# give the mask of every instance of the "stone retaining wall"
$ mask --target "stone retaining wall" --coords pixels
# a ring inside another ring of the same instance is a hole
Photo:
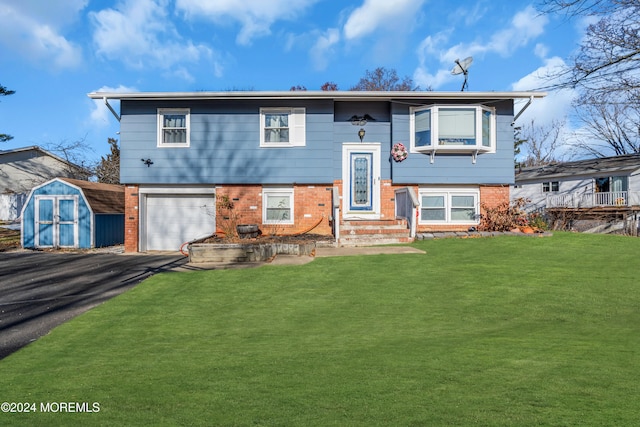
[[[301,244],[275,243],[253,244],[210,244],[202,243],[189,245],[189,257],[191,263],[228,262],[247,262],[266,261],[279,254],[288,255],[295,255],[299,256],[303,255],[312,256],[316,246],[314,242]]]

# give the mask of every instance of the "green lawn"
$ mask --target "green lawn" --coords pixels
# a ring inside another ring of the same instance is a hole
[[[269,266],[253,269],[163,274],[151,278],[134,289],[64,325],[33,344],[0,362],[0,402],[99,402],[100,413],[0,413],[1,425],[82,425],[353,426],[389,425],[416,426],[539,426],[628,426],[640,424],[640,238],[559,233],[545,238],[512,237],[434,240],[414,244],[427,254],[323,258],[302,266]]]

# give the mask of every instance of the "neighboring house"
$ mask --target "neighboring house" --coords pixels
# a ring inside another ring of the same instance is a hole
[[[75,177],[85,172],[83,169],[37,146],[31,146],[12,150],[0,151],[0,221],[11,221],[18,218],[29,191],[35,186],[56,177]]]
[[[511,195],[511,199],[524,198],[528,200],[527,211],[558,210],[567,210],[592,215],[619,214],[623,216],[640,210],[640,154],[631,154],[612,157],[599,158],[561,163],[537,167],[523,168],[516,171],[515,184]]]
[[[538,92],[348,92],[276,92],[92,93],[88,97],[104,100],[120,122],[121,181],[125,186],[126,206],[125,251],[177,250],[182,243],[216,232],[216,222],[228,220],[228,213],[216,218],[216,196],[232,202],[240,224],[258,224],[264,234],[308,232],[335,236],[338,244],[359,244],[353,238],[366,233],[374,240],[367,243],[394,241],[384,236],[398,236],[398,228],[408,240],[418,231],[441,230],[465,230],[479,224],[482,203],[491,206],[509,200],[509,187],[514,181],[514,137],[512,123],[523,110],[514,115],[514,99],[532,100],[546,95]],[[406,147],[408,157],[399,163],[390,153],[400,142]],[[110,106],[109,100],[120,100],[120,115]]]
[[[105,184],[66,178],[55,178],[32,189],[22,211],[22,246],[26,248],[92,248],[116,245],[124,243],[124,188],[120,185]]]

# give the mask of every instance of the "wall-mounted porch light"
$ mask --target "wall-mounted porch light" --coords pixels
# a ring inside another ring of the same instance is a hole
[[[359,136],[361,142],[362,142],[366,132],[365,131],[362,127],[358,132],[358,136]]]

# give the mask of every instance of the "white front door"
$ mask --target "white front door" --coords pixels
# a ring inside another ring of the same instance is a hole
[[[344,219],[380,219],[380,143],[344,143],[343,148],[343,189],[342,202]]]

